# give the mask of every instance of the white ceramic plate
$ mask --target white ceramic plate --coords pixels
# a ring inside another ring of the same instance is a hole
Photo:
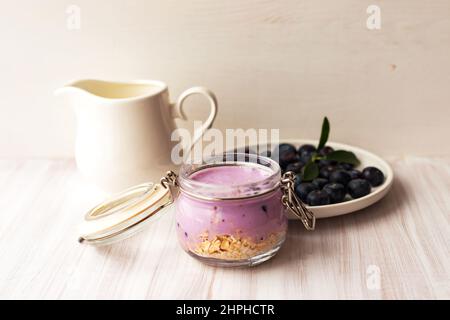
[[[340,143],[328,142],[326,143],[335,149],[340,149],[353,152],[361,162],[360,166],[356,168],[361,170],[365,167],[370,166],[374,166],[380,169],[384,173],[385,179],[384,183],[380,186],[373,188],[370,194],[361,198],[349,200],[341,203],[322,206],[307,207],[315,214],[316,218],[324,218],[337,216],[350,213],[367,207],[383,198],[389,191],[392,185],[394,176],[393,171],[389,164],[381,158],[370,152],[360,148]],[[310,144],[317,145],[318,142],[314,140],[294,140],[282,140],[282,143],[290,143],[297,147],[304,144]],[[296,219],[294,215],[290,215],[289,219]]]

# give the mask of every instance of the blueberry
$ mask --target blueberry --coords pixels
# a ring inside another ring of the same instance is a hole
[[[303,182],[305,183],[300,183],[295,189],[297,196],[304,202],[306,202],[307,197],[310,192],[318,189],[317,188],[314,184],[307,182]]]
[[[374,187],[381,185],[384,181],[384,175],[378,168],[374,167],[367,167],[363,170],[362,175],[362,177],[370,182],[370,184]]]
[[[346,193],[346,189],[344,185],[337,183],[328,183],[330,184],[325,185],[323,189],[323,191],[327,192],[330,198],[330,202],[333,203],[338,203],[343,201],[345,197]]]
[[[322,190],[314,190],[316,191],[311,191],[307,196],[307,204],[311,206],[327,205],[330,204],[330,198],[327,192],[326,192]]]
[[[346,170],[349,171],[347,170],[352,170],[354,166],[352,164],[346,163],[341,163],[336,166],[340,169]]]
[[[337,165],[337,161],[331,160],[322,159],[317,161],[318,163],[319,168],[321,168],[327,166],[335,166]]]
[[[316,147],[313,145],[309,144],[305,144],[305,145],[300,146],[298,150],[298,154],[300,154],[304,151],[307,151],[311,153],[316,151]]]
[[[295,174],[294,184],[294,188],[295,188],[301,183],[302,177],[301,179],[301,174],[297,174],[296,176]]]
[[[322,148],[321,148],[318,153],[323,156],[325,156],[333,152],[335,150],[332,147],[326,146]]]
[[[321,168],[320,169],[319,173],[319,177],[323,178],[328,179],[331,173],[336,169],[335,166],[329,165]]]
[[[350,175],[351,179],[357,179],[362,177],[362,175],[361,171],[354,169],[350,170],[349,170],[346,172]]]
[[[316,178],[312,181],[312,185],[313,183],[318,189],[322,189],[325,185],[329,183],[329,181],[327,179],[323,178]]]
[[[300,161],[304,162],[305,163],[309,162],[312,157],[313,153],[314,152],[307,151],[303,151],[303,152],[299,154]]]
[[[349,182],[347,186],[348,191],[351,197],[355,199],[362,197],[369,194],[371,189],[370,184],[367,180],[363,179],[354,179]]]
[[[287,151],[292,152],[292,151],[296,152],[296,148],[291,144],[287,143],[282,143],[278,145],[279,146],[274,149],[275,154],[277,151],[277,149],[279,153],[282,153]]]
[[[291,171],[295,173],[300,173],[301,169],[303,168],[305,164],[303,162],[299,161],[291,163],[286,166],[285,171]]]
[[[279,144],[274,150],[272,154],[272,159],[277,160],[282,168],[285,169],[288,164],[296,161],[297,159],[297,154],[296,149],[293,145],[289,144]]]
[[[329,177],[330,182],[340,183],[341,184],[345,186],[346,186],[351,179],[350,175],[346,172],[348,171],[340,170],[336,170],[331,173]]]

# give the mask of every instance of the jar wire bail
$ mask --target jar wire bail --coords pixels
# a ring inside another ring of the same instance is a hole
[[[179,192],[179,185],[177,179],[178,177],[176,173],[172,171],[167,171],[165,176],[160,179],[160,183],[164,188],[169,189],[172,198],[171,202],[172,204],[177,197]]]
[[[291,171],[287,171],[289,172],[284,173],[281,180],[281,189],[283,193],[282,200],[283,205],[302,221],[304,225],[307,230],[315,230],[315,217],[313,213],[309,210],[297,196],[294,189],[295,181],[295,174]]]

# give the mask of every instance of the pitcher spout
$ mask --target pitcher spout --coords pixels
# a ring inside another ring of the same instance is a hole
[[[139,80],[128,82],[117,82],[98,80],[87,79],[85,80],[79,80],[71,83],[56,90],[54,94],[58,95],[77,92],[78,94],[83,92],[92,96],[92,97],[111,100],[122,100],[139,99],[155,95],[168,88],[164,83],[158,81],[144,80]]]
[[[54,93],[55,96],[62,96],[70,94],[79,94],[87,91],[81,87],[77,85],[77,82],[73,82],[73,83],[68,84],[55,90]]]

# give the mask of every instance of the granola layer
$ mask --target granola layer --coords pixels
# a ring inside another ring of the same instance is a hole
[[[237,260],[248,259],[268,251],[280,243],[285,236],[285,232],[279,232],[277,233],[273,233],[265,238],[258,241],[255,241],[250,238],[239,235],[217,235],[211,238],[205,233],[200,236],[201,240],[194,249],[190,251],[200,256],[228,260]]]

